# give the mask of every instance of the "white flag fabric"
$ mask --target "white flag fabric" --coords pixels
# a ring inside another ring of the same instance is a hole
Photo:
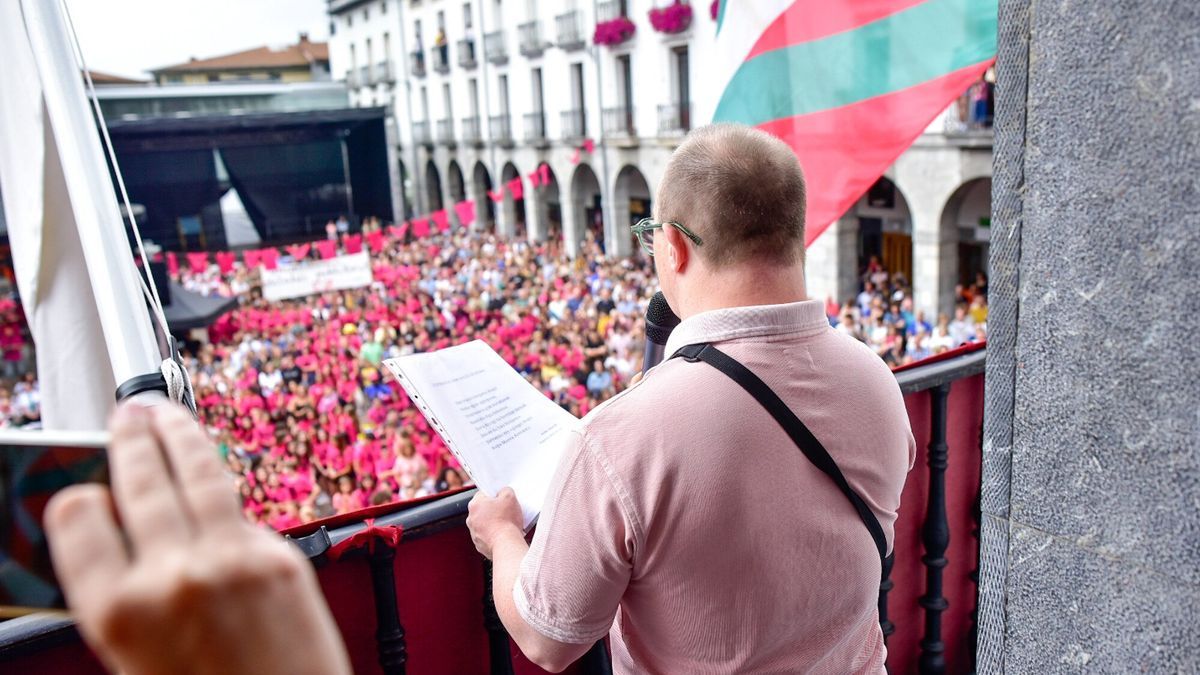
[[[98,138],[70,51],[62,52],[63,24],[47,28],[48,22],[62,19],[57,2],[0,2],[0,153],[0,184],[18,287],[36,350],[44,429],[102,429],[113,405],[116,380],[156,371],[158,359],[152,331],[140,293],[135,293],[120,306],[112,301],[113,285],[97,289],[93,276],[117,276],[121,294],[137,281],[116,204],[109,180]],[[114,241],[98,245],[97,238],[118,236],[125,255],[113,261]],[[65,101],[77,106],[81,98],[85,104],[78,110],[63,110]],[[57,30],[58,43],[44,39]],[[64,71],[76,77],[64,81]]]

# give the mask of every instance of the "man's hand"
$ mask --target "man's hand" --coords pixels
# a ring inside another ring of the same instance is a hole
[[[68,487],[53,498],[46,511],[46,527],[55,568],[80,631],[110,669],[129,675],[177,672],[212,673],[292,673],[339,674],[351,672],[347,655],[309,562],[282,538],[255,528],[244,520],[232,485],[206,435],[183,409],[169,404],[149,409],[130,403],[119,408],[111,420],[112,441],[109,453],[113,490],[93,485]]]
[[[507,487],[499,491],[495,498],[489,497],[479,490],[469,504],[469,514],[466,522],[477,550],[488,559],[492,559],[495,546],[498,538],[506,534],[514,533],[523,540],[523,517],[521,508],[512,489]]]

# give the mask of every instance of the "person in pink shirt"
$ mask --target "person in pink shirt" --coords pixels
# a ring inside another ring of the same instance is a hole
[[[354,481],[349,475],[343,475],[338,478],[337,487],[337,491],[332,497],[333,506],[338,514],[348,513],[363,508],[363,504],[360,499],[359,495],[356,491]]]
[[[467,523],[477,549],[494,562],[493,595],[502,623],[526,656],[543,668],[559,673],[607,634],[615,673],[782,672],[883,673],[886,653],[876,605],[883,553],[891,544],[900,495],[916,450],[900,391],[887,366],[864,345],[830,327],[822,301],[807,299],[804,280],[805,181],[790,147],[765,132],[737,125],[715,125],[692,131],[668,163],[654,204],[656,220],[640,224],[641,245],[653,256],[662,292],[683,321],[671,335],[664,353],[671,355],[690,345],[712,345],[760,377],[823,445],[869,510],[864,518],[832,479],[810,461],[769,413],[731,378],[707,363],[670,357],[631,387],[592,411],[567,445],[543,506],[531,545],[524,539],[522,512],[511,489],[473,498]]]

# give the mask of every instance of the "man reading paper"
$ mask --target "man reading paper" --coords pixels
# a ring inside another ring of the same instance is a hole
[[[890,549],[901,489],[916,452],[901,394],[888,368],[864,345],[831,329],[820,301],[806,299],[804,278],[805,181],[795,157],[786,144],[756,129],[720,124],[695,130],[674,153],[658,190],[655,219],[634,228],[654,260],[662,291],[682,320],[666,346],[667,361],[589,415],[574,435],[552,482],[531,547],[522,535],[519,509],[511,491],[474,497],[467,522],[478,550],[494,561],[494,599],[507,630],[529,658],[550,671],[561,671],[606,634],[619,673],[883,672],[886,652],[876,610],[883,547]],[[861,515],[829,476],[804,457],[791,437],[745,389],[714,367],[673,355],[687,345],[714,345],[761,378],[816,437],[865,508]],[[877,522],[877,543],[864,522]]]
[[[634,229],[654,257],[663,293],[683,320],[670,337],[666,354],[684,354],[652,369],[642,381],[595,410],[572,435],[549,489],[531,546],[524,540],[521,508],[510,489],[474,499],[468,521],[477,548],[494,561],[494,597],[503,623],[526,655],[549,670],[562,670],[606,633],[620,673],[882,672],[886,654],[875,608],[882,557],[890,545],[903,482],[914,456],[914,444],[898,387],[890,372],[868,348],[828,327],[821,302],[807,299],[803,282],[805,182],[791,149],[763,132],[722,124],[694,131],[672,156],[659,189],[655,216]],[[46,515],[55,566],[82,633],[111,668],[129,674],[171,672],[340,674],[350,672],[347,655],[307,560],[282,540],[244,523],[211,443],[185,413],[171,405],[145,412],[127,406],[115,415],[110,453],[114,490],[80,485],[57,494]],[[704,359],[717,352],[739,364],[787,406],[771,413],[739,383]],[[840,471],[811,461],[814,443]],[[797,424],[812,433],[803,450],[791,432]]]

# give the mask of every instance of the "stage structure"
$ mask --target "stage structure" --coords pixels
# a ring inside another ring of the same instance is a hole
[[[258,242],[277,243],[325,236],[325,223],[345,215],[355,230],[363,217],[373,216],[393,221],[399,199],[393,192],[394,143],[388,143],[384,108],[349,109],[108,120],[117,158],[144,235],[168,250],[221,250],[241,243],[226,233],[231,229],[230,203],[251,222]]]

